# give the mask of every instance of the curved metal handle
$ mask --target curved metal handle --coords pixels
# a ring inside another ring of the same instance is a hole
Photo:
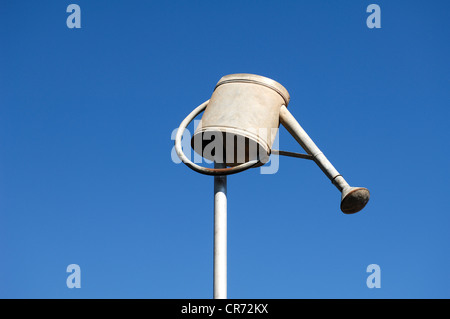
[[[181,139],[185,129],[196,116],[206,109],[206,108],[210,100],[207,100],[192,111],[181,123],[178,129],[175,139],[175,149],[177,154],[183,163],[187,165],[188,167],[201,174],[217,176],[218,175],[228,175],[237,173],[243,171],[252,167],[259,164],[260,160],[254,160],[229,168],[217,169],[207,168],[196,164],[189,160],[183,152],[181,145]]]

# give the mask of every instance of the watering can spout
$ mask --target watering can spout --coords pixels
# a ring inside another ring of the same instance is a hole
[[[351,214],[356,213],[363,209],[369,201],[370,195],[368,188],[358,187],[346,187],[342,192],[341,203],[340,207],[342,212],[346,214]]]
[[[351,187],[339,173],[320,150],[284,105],[280,108],[280,121],[301,146],[312,158],[324,173],[341,192],[341,203],[340,207],[342,212],[346,214],[352,214],[358,212],[364,208],[368,202],[370,197],[369,189],[361,187]]]

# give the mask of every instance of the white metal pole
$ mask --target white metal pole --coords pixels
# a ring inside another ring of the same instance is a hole
[[[214,179],[214,280],[213,285],[214,295],[214,299],[227,299],[227,177],[225,176],[215,176]],[[226,165],[222,163],[215,163],[214,168],[226,168]]]

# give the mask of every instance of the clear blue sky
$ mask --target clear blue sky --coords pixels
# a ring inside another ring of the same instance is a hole
[[[276,175],[261,175],[257,169],[229,177],[228,230],[228,297],[237,298],[450,298],[449,120],[450,116],[450,5],[448,1],[85,1],[0,1],[0,298],[212,298],[213,179],[171,162],[172,132],[193,108],[209,98],[219,78],[230,73],[253,73],[273,78],[285,86],[291,95],[289,109],[350,184],[370,188],[372,198],[365,210],[355,215],[345,215],[339,211],[340,194],[315,164],[305,160],[282,157]],[[66,266],[75,263],[81,266],[81,289],[66,288]],[[366,266],[377,263],[381,268],[381,289],[370,289],[366,285]],[[373,2],[381,6],[381,29],[368,29],[366,7]],[[66,7],[73,2],[81,7],[81,29],[68,29]],[[302,151],[285,130],[280,131],[280,149]]]

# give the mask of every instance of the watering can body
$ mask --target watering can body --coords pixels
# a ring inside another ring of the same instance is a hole
[[[249,161],[259,159],[259,166],[267,162],[271,153],[271,149],[280,124],[279,117],[281,105],[288,105],[290,97],[288,91],[280,84],[273,80],[262,76],[250,74],[233,74],[222,77],[217,84],[200,122],[196,129],[191,142],[192,147],[195,152],[208,159],[220,162],[223,158],[227,166],[235,166]],[[215,143],[214,147],[207,148],[209,143]],[[223,145],[222,149],[218,150],[219,145]],[[213,154],[209,151],[215,150]]]

